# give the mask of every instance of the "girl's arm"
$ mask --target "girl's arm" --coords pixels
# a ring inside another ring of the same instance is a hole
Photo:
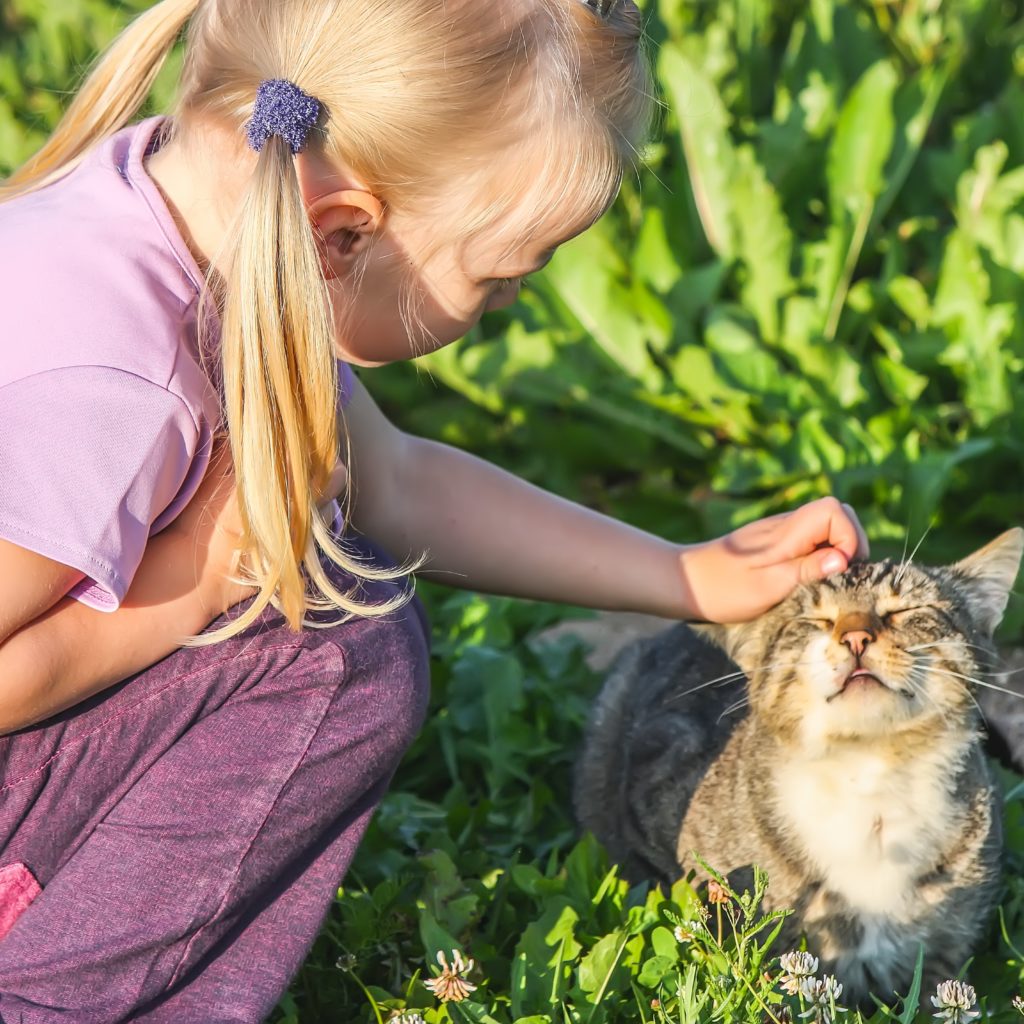
[[[64,596],[83,574],[18,547],[0,542],[0,580],[6,581],[0,596],[0,733],[9,732],[46,718],[151,665],[168,654],[249,592],[227,580],[234,558],[234,536],[231,530],[233,490],[229,460],[214,458],[199,489],[187,508],[169,527],[151,540],[121,608],[111,613],[97,611]]]
[[[674,544],[549,493],[463,451],[404,434],[386,419],[359,383],[345,415],[352,450],[353,524],[400,558],[427,554],[426,575],[452,585],[497,593],[578,604],[596,608],[643,611],[668,617],[728,621],[747,620],[784,598],[797,583],[845,569],[850,560],[867,555],[867,543],[853,513],[833,499],[821,499],[794,512],[753,523],[718,540],[696,545]]]
[[[0,580],[10,581],[0,591],[0,645],[17,630],[49,609],[83,578],[82,572],[0,538]]]

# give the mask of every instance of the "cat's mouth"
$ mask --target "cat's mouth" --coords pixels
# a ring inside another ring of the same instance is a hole
[[[864,667],[858,667],[848,675],[841,688],[827,698],[827,703],[848,692],[855,691],[861,691],[877,687],[897,694],[907,699],[913,699],[912,691],[902,688],[898,688],[891,686],[874,673]]]

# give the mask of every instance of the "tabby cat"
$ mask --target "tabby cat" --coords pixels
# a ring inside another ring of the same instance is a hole
[[[749,888],[751,864],[769,873],[768,906],[795,908],[781,942],[795,943],[801,933],[853,1000],[907,991],[921,943],[926,946],[926,982],[955,977],[969,955],[998,896],[1001,839],[998,796],[981,749],[981,727],[971,685],[995,664],[991,636],[1002,616],[1024,551],[1024,530],[1014,529],[952,567],[933,568],[890,561],[852,566],[848,571],[805,586],[751,624],[700,628],[705,637],[681,624],[629,646],[618,658],[597,701],[577,770],[575,798],[578,820],[604,843],[629,880],[671,881],[691,869],[703,877],[693,853]]]

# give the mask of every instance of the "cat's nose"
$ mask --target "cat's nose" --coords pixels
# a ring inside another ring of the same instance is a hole
[[[853,629],[843,633],[840,638],[841,643],[847,646],[855,656],[860,657],[869,644],[875,640],[874,634],[870,631],[866,629]]]
[[[869,612],[856,610],[847,612],[839,616],[835,624],[834,636],[842,644],[848,647],[853,654],[858,658],[862,656],[868,645],[875,641],[881,624],[875,616]]]

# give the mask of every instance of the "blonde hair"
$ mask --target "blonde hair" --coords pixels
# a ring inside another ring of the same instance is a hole
[[[425,211],[457,178],[475,193],[448,234],[458,240],[486,231],[510,231],[509,210],[518,205],[531,210],[527,232],[557,214],[592,220],[608,205],[647,128],[651,106],[639,11],[627,0],[602,19],[581,0],[387,0],[163,0],[128,26],[94,68],[46,145],[0,188],[0,202],[39,189],[73,169],[91,148],[135,117],[180,32],[187,24],[187,43],[172,131],[186,140],[211,124],[243,139],[260,81],[286,78],[325,105],[327,121],[310,135],[309,146],[357,175],[389,210]],[[338,385],[328,294],[290,148],[276,135],[262,147],[241,205],[236,232],[203,293],[218,308],[225,416],[238,487],[246,571],[259,589],[252,606],[211,639],[220,639],[246,628],[272,602],[296,630],[309,612],[332,608],[348,613],[385,614],[408,599],[408,593],[378,605],[334,587],[316,551],[359,580],[395,579],[405,573],[374,569],[344,551],[316,505],[339,454]],[[523,160],[524,139],[543,139],[539,161]],[[505,174],[494,175],[495,160],[503,158]]]

